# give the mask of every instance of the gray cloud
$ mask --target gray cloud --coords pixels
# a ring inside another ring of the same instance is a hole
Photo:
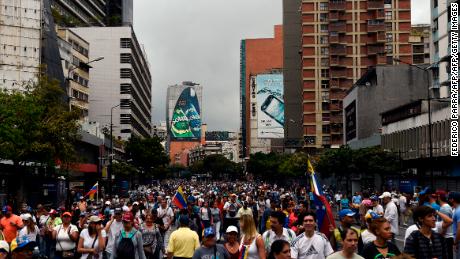
[[[239,126],[239,52],[240,40],[246,38],[260,38],[273,37],[273,25],[282,23],[282,0],[134,0],[134,28],[140,42],[144,44],[151,67],[151,71],[153,79],[153,120],[157,122],[165,119],[166,86],[184,81],[193,81],[202,84],[204,89],[203,98],[203,118],[209,130],[237,130]],[[411,0],[414,7],[412,14],[413,21],[429,23],[429,0]]]

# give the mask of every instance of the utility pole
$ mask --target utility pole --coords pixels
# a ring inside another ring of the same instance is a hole
[[[114,105],[116,106],[111,107],[110,118],[110,148],[109,161],[108,180],[108,188],[107,192],[109,195],[110,198],[112,194],[112,180],[113,160],[113,155],[114,157],[113,150],[113,109],[119,106],[120,106],[120,104]]]

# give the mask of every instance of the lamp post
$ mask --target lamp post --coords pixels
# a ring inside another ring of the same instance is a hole
[[[431,109],[430,80],[430,76],[429,72],[433,67],[439,63],[439,62],[434,63],[429,65],[428,67],[424,68],[417,65],[413,64],[403,61],[398,58],[393,58],[393,60],[402,63],[409,65],[409,66],[414,67],[420,70],[424,71],[427,78],[427,85],[428,83],[427,91],[428,113],[428,120],[429,142],[429,157],[431,185],[431,188],[434,188],[434,176],[432,163],[433,159],[432,137],[432,126]]]
[[[110,150],[109,161],[108,180],[108,189],[107,191],[109,195],[109,197],[111,197],[112,191],[112,180],[113,160],[113,116],[113,109],[120,106],[120,104],[114,105],[116,106],[111,107],[110,118]]]

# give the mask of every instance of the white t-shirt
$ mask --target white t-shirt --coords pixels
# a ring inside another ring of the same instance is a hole
[[[228,211],[226,213],[226,218],[233,218],[237,218],[237,213],[239,209],[238,206],[238,205],[235,201],[234,203],[232,202],[227,201],[224,205],[223,209]],[[233,207],[231,208],[235,210],[235,215],[232,217],[231,217],[229,212],[230,210],[230,206],[231,206]],[[232,203],[234,205],[231,205]]]
[[[399,201],[400,211],[403,212],[406,210],[406,206],[407,200],[405,196],[401,195],[399,199]]]
[[[363,242],[364,246],[365,245],[372,242],[376,240],[376,236],[367,229],[365,230],[361,233],[361,238]]]
[[[404,240],[404,246],[405,244],[405,243],[407,239],[410,235],[413,232],[419,229],[417,226],[417,225],[414,224],[410,226],[406,229]]]
[[[203,207],[201,208],[200,209],[200,216],[201,220],[208,221],[210,220],[211,214],[210,216],[208,212],[211,211],[207,209],[209,208]]]
[[[95,238],[90,237],[88,230],[89,229],[83,229],[80,235],[80,238],[84,240],[83,245],[83,247],[89,249],[93,248],[97,250],[98,250],[99,242],[98,240],[94,241]],[[106,238],[107,236],[105,230],[102,230],[101,232],[102,238]],[[85,259],[87,258],[89,254],[87,253],[81,255],[81,259]],[[102,258],[102,250],[103,250],[102,248],[99,252],[99,258]],[[94,243],[94,247],[93,244],[93,242]]]
[[[68,228],[64,229],[63,225],[61,225],[54,227],[53,230],[56,231],[56,240],[57,238],[56,245],[56,250],[59,251],[64,251],[71,250],[75,248],[77,243],[71,240],[69,234],[68,235],[69,231]],[[70,234],[75,233],[73,232],[78,232],[78,228],[74,225],[70,223]]]
[[[379,204],[378,204],[374,207],[373,208],[373,212],[378,213],[376,214],[383,215],[384,213],[383,206]]]
[[[284,228],[283,227],[283,232],[281,236],[277,236],[275,232],[272,230],[268,230],[262,235],[267,255],[270,251],[271,246],[275,240],[284,240],[290,243],[296,238],[296,236],[295,232],[290,229]]]
[[[339,202],[340,201],[342,197],[341,194],[337,194],[339,193],[335,194],[335,198],[336,202]]]
[[[165,226],[166,227],[170,226],[168,225],[170,220],[171,219],[175,216],[174,215],[172,208],[168,207],[165,209],[164,209],[160,207],[157,210],[157,212],[158,218],[162,218],[163,222]]]
[[[110,226],[108,234],[108,239],[107,243],[106,248],[105,250],[109,253],[113,253],[114,244],[116,235],[123,229],[123,223],[122,221],[118,222],[119,221],[114,220]]]
[[[386,206],[384,216],[384,218],[388,220],[390,224],[391,228],[391,232],[397,235],[399,232],[398,219],[399,217],[397,208],[393,201],[391,201],[386,204]]]
[[[317,232],[310,238],[306,237],[304,233],[300,234],[297,238],[292,241],[291,246],[291,259],[323,259],[330,255],[334,252],[329,242],[326,237],[322,233]]]
[[[29,232],[28,228],[26,226],[22,228],[19,232],[19,237],[22,238],[23,236],[27,236],[30,241],[35,242],[37,241],[36,238],[39,233],[39,228],[35,225],[34,231],[33,232]]]
[[[327,259],[365,259],[359,255],[355,253],[354,253],[352,258],[348,258],[347,256],[347,258],[343,256],[342,251],[338,251],[327,257]]]

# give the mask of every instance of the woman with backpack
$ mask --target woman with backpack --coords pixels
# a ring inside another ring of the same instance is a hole
[[[81,259],[91,259],[102,258],[102,254],[104,250],[106,241],[106,233],[102,226],[102,220],[97,216],[91,216],[88,221],[88,228],[81,231],[80,238],[78,244],[77,252],[81,254]]]
[[[115,236],[115,240],[113,252],[110,259],[146,259],[144,251],[142,233],[134,228],[134,215],[130,212],[125,212],[122,219],[123,223],[123,227],[121,231]]]

